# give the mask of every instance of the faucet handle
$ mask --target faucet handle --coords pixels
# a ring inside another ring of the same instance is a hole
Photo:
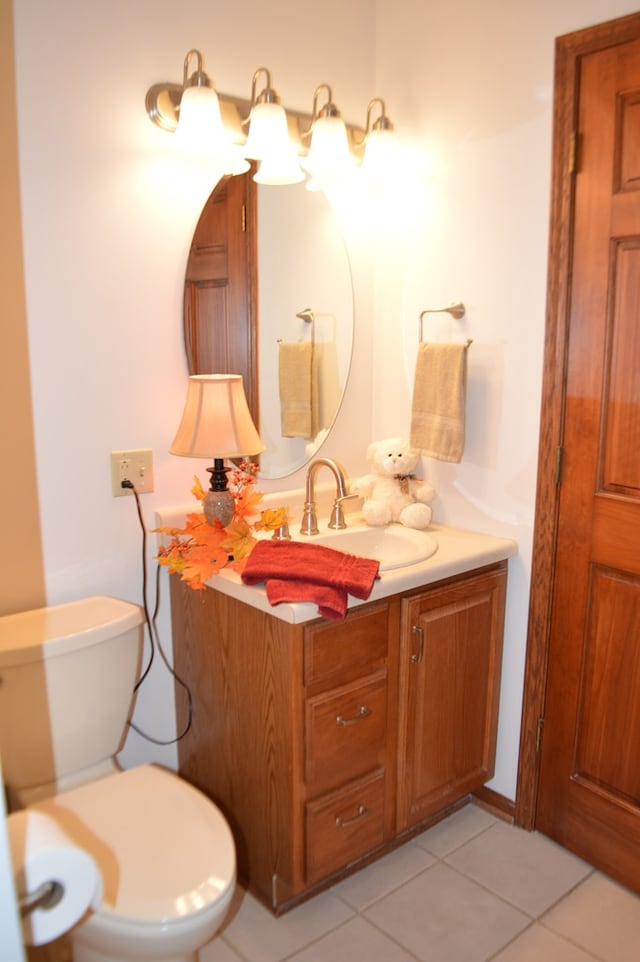
[[[273,531],[272,540],[291,540],[291,536],[288,523],[286,522]]]
[[[359,497],[355,493],[353,494],[347,494],[336,498],[334,502],[332,511],[328,527],[331,529],[340,530],[347,527],[344,516],[344,512],[342,506],[342,502]]]

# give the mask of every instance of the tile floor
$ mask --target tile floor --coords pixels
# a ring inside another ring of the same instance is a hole
[[[200,952],[200,962],[440,962],[639,962],[640,956],[640,899],[542,835],[514,828],[472,804],[382,859],[277,920],[251,896],[241,890],[223,931]]]

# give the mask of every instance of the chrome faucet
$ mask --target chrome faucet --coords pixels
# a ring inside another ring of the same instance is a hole
[[[357,496],[348,494],[343,470],[337,462],[332,459],[320,457],[312,461],[307,470],[304,508],[300,532],[305,535],[314,535],[319,533],[317,522],[317,505],[315,501],[315,477],[318,471],[322,466],[326,466],[333,473],[336,483],[336,495],[328,527],[332,529],[346,529],[342,502]]]

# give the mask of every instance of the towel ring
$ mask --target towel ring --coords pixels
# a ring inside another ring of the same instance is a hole
[[[423,339],[423,319],[426,314],[435,313],[449,313],[454,319],[458,320],[462,319],[465,315],[466,310],[463,302],[456,302],[445,307],[430,309],[426,309],[421,312],[419,316],[419,343],[421,343]]]
[[[296,313],[296,317],[311,325],[311,343],[315,345],[315,316],[313,310],[310,308],[306,308]]]

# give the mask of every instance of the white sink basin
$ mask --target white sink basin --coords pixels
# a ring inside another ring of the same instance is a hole
[[[309,543],[320,544],[338,550],[379,561],[381,571],[412,565],[427,559],[436,552],[438,546],[436,540],[426,532],[408,528],[398,524],[383,527],[358,526],[337,531],[323,531],[318,535],[303,539]]]

